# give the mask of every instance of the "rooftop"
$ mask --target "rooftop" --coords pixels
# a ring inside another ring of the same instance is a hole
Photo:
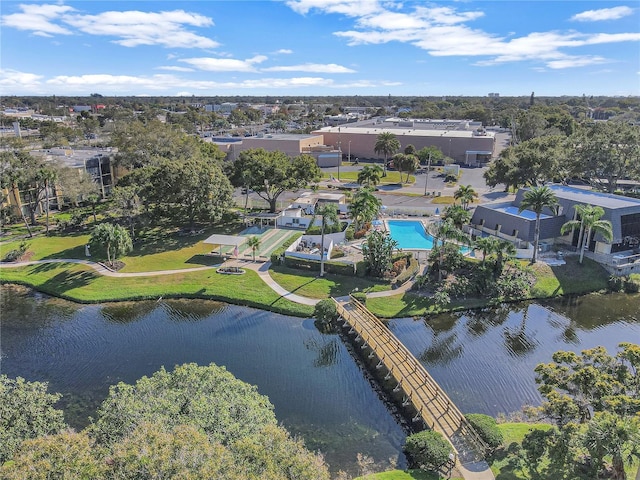
[[[474,130],[455,130],[429,129],[410,127],[392,126],[379,124],[368,126],[354,126],[342,125],[338,127],[327,127],[317,130],[320,133],[360,134],[379,134],[385,132],[393,133],[398,136],[407,135],[425,137],[464,138],[494,138],[494,132],[487,132],[483,135],[478,136]]]
[[[560,185],[551,185],[550,188],[558,198],[570,200],[576,202],[613,209],[615,208],[640,207],[640,199],[631,198],[618,195],[599,192]]]

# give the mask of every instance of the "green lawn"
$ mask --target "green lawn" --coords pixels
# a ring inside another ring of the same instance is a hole
[[[380,185],[389,184],[403,183],[406,179],[406,173],[402,172],[402,178],[400,177],[400,173],[397,171],[387,171],[387,177],[381,177]],[[340,172],[340,182],[357,182],[358,172]],[[332,174],[337,179],[337,174],[323,172],[322,180],[329,180]],[[410,175],[407,185],[415,183],[415,176]]]
[[[255,272],[248,269],[244,275],[224,275],[216,273],[214,269],[148,277],[107,277],[97,273],[87,266],[74,264],[57,263],[34,265],[20,268],[4,269],[0,270],[0,281],[5,282],[26,284],[46,293],[84,303],[169,297],[203,298],[224,301],[230,303],[254,307],[286,314],[307,317],[312,315],[313,307],[302,305],[283,299],[264,283]]]
[[[183,269],[215,264],[220,259],[203,255],[212,251],[216,246],[202,243],[211,233],[221,233],[230,234],[237,233],[238,229],[214,228],[206,231],[202,234],[194,236],[180,236],[176,234],[165,234],[158,230],[149,231],[136,241],[133,251],[126,256],[119,259],[126,264],[121,272],[136,272]],[[29,246],[28,251],[33,252],[30,260],[55,259],[86,259],[84,246],[89,242],[90,233],[75,233],[71,234],[46,236],[40,235],[26,240]],[[8,251],[18,248],[21,241],[16,240],[0,246],[0,258],[4,257]],[[89,260],[100,261],[105,259],[94,254]]]
[[[272,266],[270,274],[275,281],[287,290],[302,296],[319,299],[327,298],[331,296],[335,297],[347,295],[356,288],[360,291],[370,292],[388,290],[391,288],[389,282],[382,282],[360,277],[347,276],[331,274],[327,274],[322,278],[318,277],[319,272],[312,272],[279,266]]]
[[[532,296],[537,297],[549,297],[561,295],[586,293],[608,289],[608,272],[597,263],[585,257],[581,265],[577,256],[570,256],[565,258],[566,264],[558,266],[550,266],[540,262],[532,266],[538,280],[532,289]]]
[[[420,470],[410,470],[406,471],[398,470],[393,470],[391,471],[383,472],[355,478],[355,480],[440,480],[446,478],[449,480],[462,480],[462,477],[442,477],[437,474],[429,472],[425,472]]]
[[[89,234],[73,234],[59,235],[55,234],[50,236],[40,235],[30,238],[25,239],[28,245],[28,251],[34,252],[30,260],[54,259],[56,258],[79,259],[86,258],[84,246],[89,240]],[[15,240],[4,244],[0,245],[0,257],[2,258],[11,250],[18,248],[22,240]]]

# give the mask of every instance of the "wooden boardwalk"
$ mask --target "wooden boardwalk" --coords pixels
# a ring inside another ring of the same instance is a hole
[[[417,413],[413,420],[417,421],[422,420],[427,427],[444,435],[454,448],[458,462],[462,465],[465,479],[485,479],[494,478],[483,456],[488,450],[487,446],[463,415],[422,365],[384,324],[363,305],[351,296],[350,301],[341,301],[335,300],[339,314],[350,329],[350,334],[356,335],[356,342],[361,344],[361,349],[370,348],[369,358],[378,358],[377,369],[385,368],[387,373],[385,379],[394,379],[397,384],[393,392],[403,392],[403,407],[411,404]]]

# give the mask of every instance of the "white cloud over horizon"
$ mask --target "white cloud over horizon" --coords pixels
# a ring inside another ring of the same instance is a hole
[[[575,15],[571,17],[571,20],[582,22],[592,22],[599,21],[616,20],[633,14],[633,9],[626,6],[615,7],[595,10],[589,10]]]

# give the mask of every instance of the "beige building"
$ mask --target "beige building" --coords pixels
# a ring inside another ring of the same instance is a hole
[[[323,135],[311,134],[267,134],[262,136],[249,137],[245,137],[240,141],[236,141],[223,145],[218,144],[222,150],[227,152],[228,158],[235,160],[242,151],[261,148],[268,151],[281,151],[290,157],[294,157],[304,154],[310,155],[316,158],[318,166],[323,167],[337,166],[340,159],[340,152],[334,147],[325,145]]]
[[[436,122],[428,120],[402,120],[393,118],[385,120],[375,119],[341,126],[325,127],[312,133],[323,135],[325,144],[332,146],[351,158],[370,158],[383,159],[384,155],[375,153],[374,149],[379,133],[390,132],[397,136],[401,146],[400,152],[407,146],[411,144],[418,150],[424,147],[434,146],[440,149],[444,155],[449,157],[459,164],[475,166],[485,163],[495,155],[495,134],[464,121],[450,121]]]

